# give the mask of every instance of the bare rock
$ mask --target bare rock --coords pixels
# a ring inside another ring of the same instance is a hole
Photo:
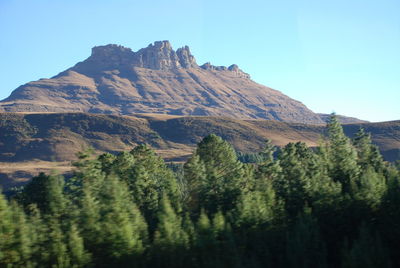
[[[182,48],[179,48],[176,52],[178,56],[180,64],[183,68],[194,68],[198,67],[198,66],[194,57],[191,53],[189,48],[190,47],[186,46]]]
[[[173,50],[169,41],[158,41],[153,44],[151,44],[146,48],[141,49],[135,53],[135,58],[136,60],[134,64],[136,66],[156,70],[167,70],[179,68],[181,67],[179,61],[179,59],[175,51]]]

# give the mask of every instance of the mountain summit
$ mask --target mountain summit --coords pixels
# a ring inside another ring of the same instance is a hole
[[[251,80],[249,75],[234,64],[228,67],[222,66],[215,66],[209,63],[198,65],[188,46],[174,50],[169,41],[158,41],[135,52],[129,48],[112,44],[92,48],[92,54],[85,60],[49,79],[42,79],[20,86],[7,98],[0,102],[0,110],[8,112],[83,112],[127,115],[137,113],[155,113],[179,115],[196,115],[223,116],[246,119],[270,119],[289,122],[314,123],[323,123],[319,115],[315,114],[300,102],[292,99],[278,91],[259,84]]]
[[[96,65],[99,70],[116,69],[138,67],[156,70],[172,70],[182,68],[188,69],[186,68],[198,67],[194,57],[191,53],[188,45],[175,51],[174,51],[169,41],[158,41],[145,48],[141,49],[135,53],[131,49],[121,46],[112,44],[103,46],[97,46],[92,49],[92,55],[85,61],[76,65],[74,69],[78,71],[81,70],[93,70],[93,66]]]

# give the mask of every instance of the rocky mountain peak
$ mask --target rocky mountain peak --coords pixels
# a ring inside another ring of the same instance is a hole
[[[159,49],[162,49],[173,50],[171,45],[169,41],[167,40],[163,40],[165,41],[155,41],[154,44],[149,44],[148,48],[149,47],[155,47]]]
[[[247,78],[249,79],[250,77],[250,75],[244,72],[240,69],[239,69],[238,65],[234,64],[233,64],[227,68],[229,69],[227,70],[231,71],[235,73],[240,77]]]
[[[131,65],[135,60],[135,53],[129,48],[114,44],[110,44],[102,46],[96,46],[92,48],[92,52],[89,58],[84,61],[77,64],[72,68],[75,71],[80,71],[85,73],[100,70],[116,69]]]
[[[168,40],[158,41],[150,44],[146,47],[134,52],[129,48],[120,45],[112,44],[93,47],[91,56],[83,62],[77,64],[73,69],[77,71],[84,71],[105,70],[127,68],[138,67],[155,70],[171,70],[178,69],[201,68],[205,70],[222,71],[230,71],[236,74],[236,76],[243,78],[250,78],[249,74],[244,72],[235,64],[228,67],[224,66],[216,66],[212,65],[208,62],[200,66],[196,64],[196,59],[192,54],[188,46],[181,47],[175,51]]]
[[[196,61],[194,57],[191,53],[189,47],[187,46],[180,48],[176,51],[174,51],[169,41],[165,40],[166,41],[157,41],[147,47],[140,50],[136,53],[136,57],[138,66],[140,67],[158,70],[167,70],[181,68],[188,68],[197,67]]]
[[[151,44],[147,47],[142,49],[135,53],[136,59],[136,65],[139,67],[158,70],[166,70],[173,69],[181,67],[177,54],[172,48],[171,44],[167,41],[157,41],[153,43],[155,44]]]
[[[118,45],[112,44],[102,46],[97,46],[92,48],[92,52],[91,56],[86,60],[88,60],[97,64],[98,65],[106,67],[107,66],[111,66],[116,67],[114,66],[128,65],[134,61],[135,53],[129,48]]]
[[[232,64],[232,65],[228,67],[224,66],[215,66],[213,65],[209,62],[208,62],[204,64],[199,67],[205,70],[225,71],[229,71],[233,72],[239,77],[243,78],[250,79],[250,75],[242,71],[236,64]]]
[[[109,45],[100,46],[96,46],[92,48],[92,52],[91,57],[113,57],[116,55],[120,55],[133,54],[133,51],[129,48],[120,45],[112,44],[107,44]]]
[[[180,64],[183,68],[189,68],[198,67],[198,66],[194,57],[191,53],[190,50],[188,46],[184,46],[184,47],[178,49],[176,52],[178,56]]]

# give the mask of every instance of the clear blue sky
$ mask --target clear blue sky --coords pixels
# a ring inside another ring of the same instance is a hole
[[[280,0],[241,1],[229,0],[157,0],[150,1],[96,0],[0,0],[0,99],[7,97],[16,87],[30,81],[53,76],[89,56],[91,47],[111,43],[120,44],[131,48],[135,51],[157,40],[170,40],[174,48],[189,45],[199,64],[209,61],[216,65],[229,65],[234,63],[250,74],[255,81],[279,90],[291,97],[301,101],[315,112],[342,114],[372,121],[400,120],[400,0],[394,0]]]

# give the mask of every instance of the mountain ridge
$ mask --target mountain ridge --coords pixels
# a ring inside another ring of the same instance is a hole
[[[250,75],[241,70],[235,63],[229,66],[214,66],[208,62],[199,66],[187,45],[174,51],[169,41],[158,41],[135,52],[128,48],[113,44],[94,47],[90,56],[85,60],[49,79],[43,79],[22,85],[12,92],[10,96],[0,102],[0,110],[8,112],[82,112],[124,115],[139,113],[153,113],[179,115],[222,116],[246,119],[261,119],[318,124],[324,123],[320,116],[308,109],[304,104],[285,95],[281,92],[259,84],[251,80]]]

